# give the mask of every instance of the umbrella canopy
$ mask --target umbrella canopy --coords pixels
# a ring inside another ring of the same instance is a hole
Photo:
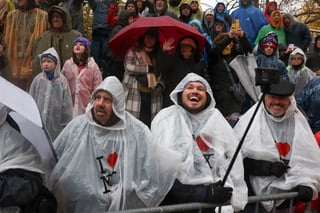
[[[185,36],[192,36],[196,38],[199,44],[199,49],[202,54],[204,50],[206,39],[202,34],[192,27],[182,22],[172,18],[168,16],[161,16],[159,17],[141,17],[136,21],[120,30],[108,43],[108,44],[112,51],[114,56],[118,58],[124,58],[128,49],[136,45],[138,38],[143,35],[148,28],[153,27],[158,27],[159,35],[159,39],[162,45],[165,39],[172,38],[175,40],[174,45],[176,46],[180,39]]]
[[[45,168],[49,171],[51,171],[57,161],[56,155],[53,148],[51,140],[47,132],[43,127],[41,117],[37,105],[31,95],[7,81],[4,78],[0,77],[0,103],[6,106],[12,110],[9,114],[15,121],[18,125],[21,133],[25,138],[33,144],[38,151],[42,159]]]

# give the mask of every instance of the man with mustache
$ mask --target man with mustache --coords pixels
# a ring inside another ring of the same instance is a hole
[[[170,97],[174,104],[160,111],[153,120],[151,126],[151,130],[157,143],[161,144],[182,155],[182,164],[174,185],[169,192],[162,203],[164,205],[193,202],[224,203],[230,200],[232,206],[225,207],[227,212],[237,212],[245,207],[247,200],[247,189],[244,180],[244,174],[241,155],[237,159],[229,177],[226,182],[225,186],[221,186],[221,181],[225,174],[228,165],[234,152],[237,142],[231,127],[224,118],[218,109],[215,108],[215,101],[209,83],[199,75],[194,73],[190,73],[185,76],[171,93]]]
[[[320,151],[307,121],[304,116],[297,107],[295,99],[293,95],[295,86],[287,80],[280,80],[279,84],[272,84],[263,97],[263,103],[258,108],[251,127],[248,131],[241,149],[244,161],[245,176],[248,188],[249,195],[266,195],[278,193],[293,192],[298,192],[298,196],[294,197],[294,203],[301,201],[306,202],[317,197],[320,186]],[[235,132],[239,139],[241,139],[253,114],[258,104],[254,104],[246,113],[242,115],[234,128]],[[290,200],[264,201],[260,206],[259,212],[263,213],[272,211],[274,201],[277,211],[283,211],[289,207]],[[248,204],[244,212],[254,212],[255,204]]]
[[[90,102],[86,109],[86,113],[74,118],[54,142],[54,147],[59,160],[51,174],[49,182],[53,193],[57,196],[58,208],[58,213],[101,212],[139,208],[158,206],[172,185],[181,162],[180,156],[174,155],[172,151],[152,142],[152,136],[148,127],[139,121],[135,117],[125,110],[125,93],[121,83],[116,76],[109,76],[93,91]]]

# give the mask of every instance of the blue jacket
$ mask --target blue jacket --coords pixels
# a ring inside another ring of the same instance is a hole
[[[248,6],[244,7],[242,4],[242,0],[239,0],[239,8],[235,10],[231,13],[232,19],[240,19],[240,25],[243,31],[244,31],[252,46],[253,48],[255,40],[261,27],[267,24],[267,21],[265,17],[261,11],[252,4],[252,0],[249,0]]]
[[[93,12],[93,31],[99,28],[111,30],[111,26],[110,26],[106,23],[106,19],[108,14],[108,10],[112,1],[113,0],[88,0],[89,6],[92,8]]]

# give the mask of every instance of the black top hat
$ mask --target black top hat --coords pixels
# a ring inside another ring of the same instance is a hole
[[[293,93],[295,89],[295,88],[294,84],[293,84],[287,80],[280,80],[279,83],[275,84],[273,84],[270,86],[270,90],[265,93],[276,96],[291,96]]]

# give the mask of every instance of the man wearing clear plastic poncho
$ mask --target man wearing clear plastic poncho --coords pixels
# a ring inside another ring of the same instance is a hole
[[[244,160],[244,164],[249,194],[262,195],[267,195],[292,191],[297,191],[298,195],[293,202],[302,201],[308,201],[317,197],[318,192],[320,189],[320,151],[307,121],[301,112],[297,108],[295,99],[292,95],[294,91],[294,85],[286,80],[280,80],[280,84],[272,84],[269,91],[268,89],[262,103],[260,106],[254,119],[252,125],[247,134],[241,149]],[[236,135],[241,138],[257,106],[257,103],[242,116],[234,128]],[[270,212],[275,201],[266,201],[261,203],[263,207],[260,207],[259,212]],[[276,203],[277,209],[283,210],[289,207],[289,200],[278,200]],[[248,204],[245,212],[251,212],[254,207]]]
[[[125,97],[123,88],[119,80],[114,75],[106,78],[95,90],[87,107],[86,113],[75,118],[70,122],[54,142],[54,147],[58,157],[58,162],[51,175],[50,180],[51,189],[58,199],[59,212],[71,213],[76,212],[104,212],[108,211],[158,206],[174,182],[180,156],[173,155],[172,151],[152,142],[151,132],[144,124],[125,111]]]
[[[226,182],[226,187],[221,187],[214,183],[221,181],[225,174],[230,161],[235,151],[237,141],[232,129],[221,113],[215,107],[215,101],[213,97],[211,89],[207,81],[195,73],[189,73],[177,86],[170,95],[174,105],[161,110],[152,121],[151,130],[156,141],[182,154],[183,158],[181,168],[178,174],[176,182],[164,201],[165,204],[192,202],[225,203],[231,198],[232,210],[230,206],[221,208],[226,212],[238,211],[244,208],[247,202],[247,189],[244,179],[244,174],[241,153],[237,158],[229,176]],[[176,200],[172,201],[168,196],[174,197]]]

